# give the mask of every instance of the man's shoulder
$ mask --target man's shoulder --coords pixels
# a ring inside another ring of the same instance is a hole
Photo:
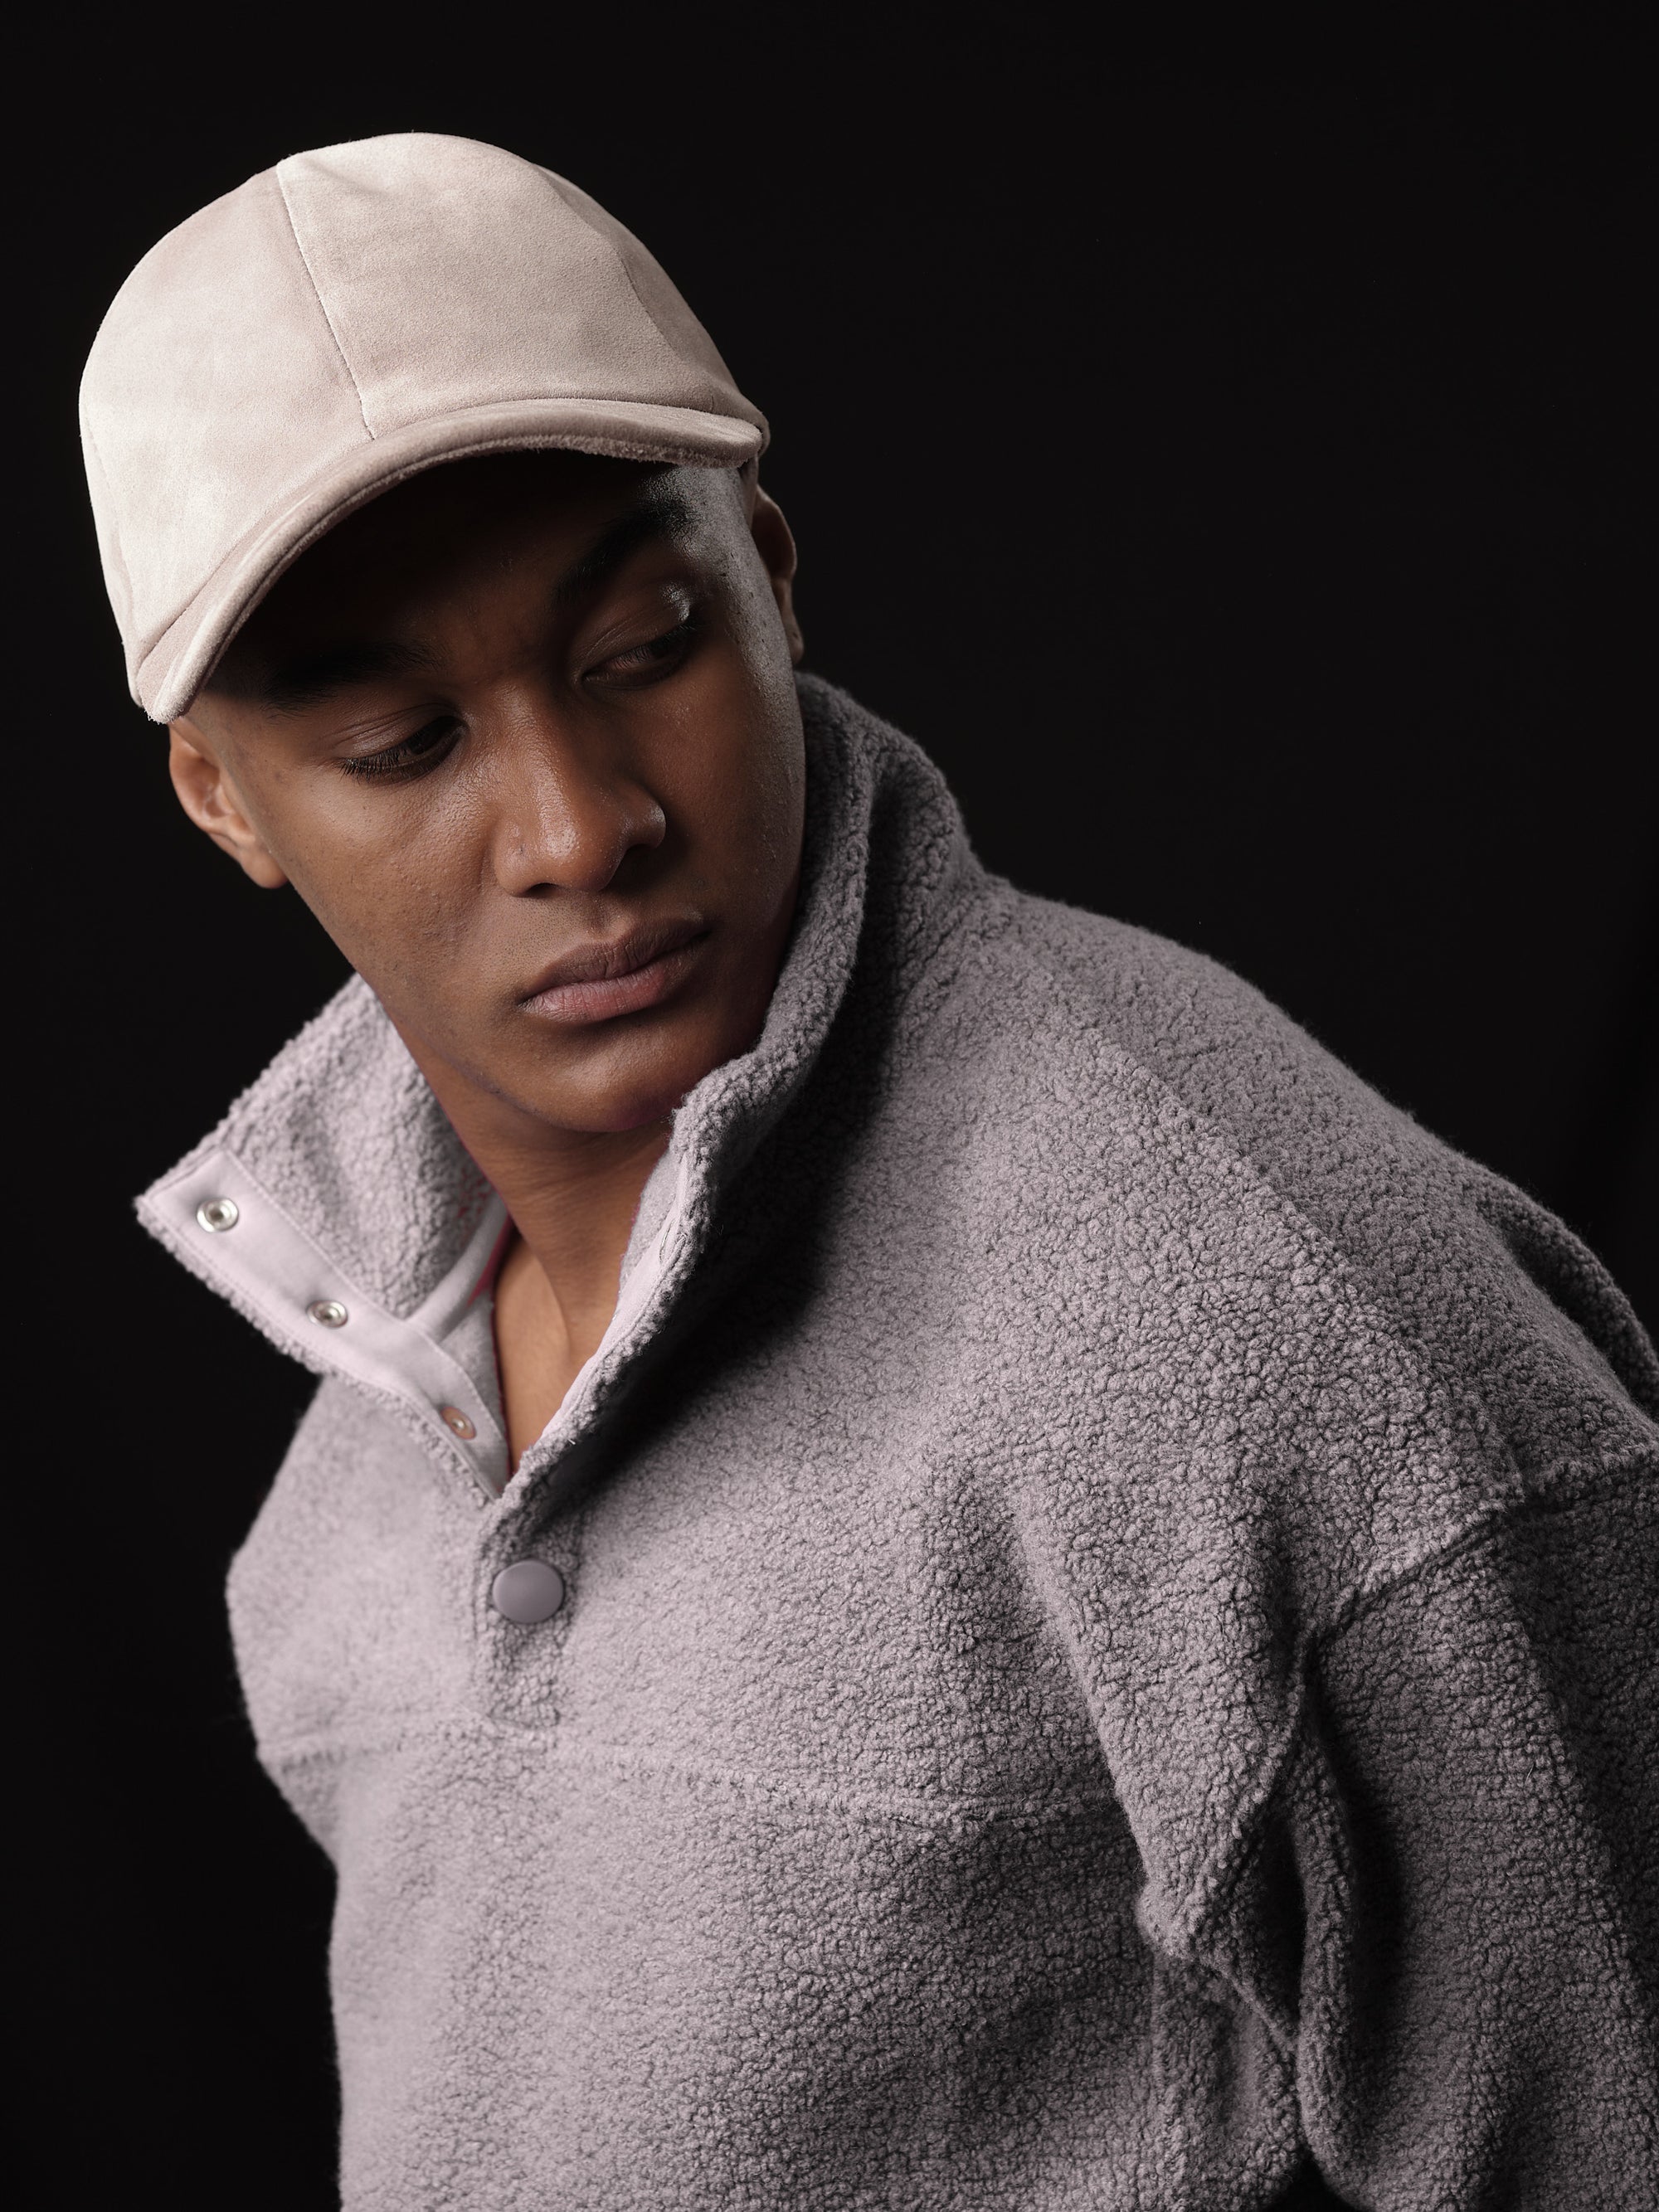
[[[987,926],[957,995],[957,1011],[974,1024],[977,1050],[995,1062],[1000,1075],[1063,1105],[1054,1134],[1090,1147],[1139,1128],[1235,1185],[1242,1165],[1291,1203],[1316,1200],[1321,1182],[1394,1187],[1468,1175],[1478,1182],[1487,1176],[1380,1092],[1248,980],[1211,957],[1144,927],[1018,890],[994,878],[988,885]]]
[[[1659,1418],[1659,1360],[1627,1303],[1593,1253],[1549,1210],[1492,1169],[1456,1150],[1383,1095],[1259,989],[1216,960],[1146,929],[990,881],[985,927],[954,994],[982,1093],[1000,1092],[1003,1127],[1035,1130],[1054,1176],[1111,1218],[1116,1250],[1202,1301],[1206,1278],[1237,1277],[1237,1298],[1259,1301],[1289,1363],[1299,1355],[1293,1316],[1340,1302],[1373,1341],[1387,1338],[1425,1373],[1483,1399],[1506,1449],[1531,1464],[1607,1450],[1637,1411]],[[1321,1295],[1304,1298],[1310,1274]]]
[[[993,895],[1005,923],[987,939],[987,969],[1002,987],[991,1004],[1036,1066],[1086,1060],[1115,1075],[1113,1091],[1178,1103],[1247,1154],[1268,1153],[1294,1131],[1296,1162],[1304,1162],[1310,1131],[1338,1122],[1364,1126],[1376,1141],[1400,1141],[1443,1156],[1449,1152],[1254,984],[1218,960],[1146,927],[997,883]]]

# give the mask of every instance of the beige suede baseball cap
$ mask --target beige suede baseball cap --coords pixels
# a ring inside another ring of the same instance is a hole
[[[714,345],[654,259],[627,230],[570,182],[507,151],[465,138],[412,132],[348,143],[286,158],[187,219],[143,257],[115,297],[94,343],[80,389],[83,449],[106,585],[124,641],[132,696],[157,723],[185,713],[234,634],[284,569],[349,511],[432,464],[492,451],[552,447],[675,465],[735,468],[765,450],[767,422],[738,391]]]

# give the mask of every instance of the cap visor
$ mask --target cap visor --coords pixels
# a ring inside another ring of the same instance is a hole
[[[263,521],[234,546],[138,664],[134,694],[152,720],[165,724],[185,712],[235,632],[287,568],[343,518],[398,483],[444,461],[500,451],[565,448],[627,459],[692,466],[736,467],[760,454],[767,442],[766,428],[731,416],[634,402],[551,399],[503,402],[422,422],[362,445],[330,463],[275,516]]]

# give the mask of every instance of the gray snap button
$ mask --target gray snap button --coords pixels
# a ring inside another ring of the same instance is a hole
[[[307,1308],[307,1316],[314,1323],[327,1328],[339,1328],[347,1322],[349,1316],[347,1307],[337,1300],[323,1299],[312,1302]]]
[[[240,1210],[235,1201],[228,1197],[217,1197],[203,1201],[197,1209],[196,1218],[202,1228],[211,1232],[224,1232],[234,1227],[240,1218]]]
[[[565,1581],[557,1569],[544,1561],[520,1560],[498,1572],[491,1586],[491,1601],[501,1616],[519,1625],[537,1625],[551,1618],[560,1608],[565,1598]]]

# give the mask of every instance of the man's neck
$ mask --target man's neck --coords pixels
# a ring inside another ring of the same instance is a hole
[[[621,1264],[645,1183],[670,1143],[670,1123],[665,1120],[621,1133],[556,1133],[561,1142],[533,1149],[469,1140],[469,1130],[458,1125],[458,1134],[505,1204],[522,1243],[541,1268],[563,1324],[568,1342],[585,1358],[602,1336],[615,1308]]]
[[[557,1413],[576,1376],[598,1348],[615,1312],[622,1261],[645,1183],[671,1139],[667,1118],[622,1133],[585,1133],[550,1128],[478,1094],[451,1069],[424,1070],[461,1141],[505,1204],[517,1233],[507,1242],[495,1279],[492,1323],[512,1468]]]
[[[404,1040],[464,1146],[501,1199],[524,1247],[540,1269],[569,1345],[587,1352],[598,1342],[614,1312],[621,1265],[645,1182],[671,1140],[668,1117],[623,1131],[592,1132],[556,1127],[486,1092],[405,1034]]]

